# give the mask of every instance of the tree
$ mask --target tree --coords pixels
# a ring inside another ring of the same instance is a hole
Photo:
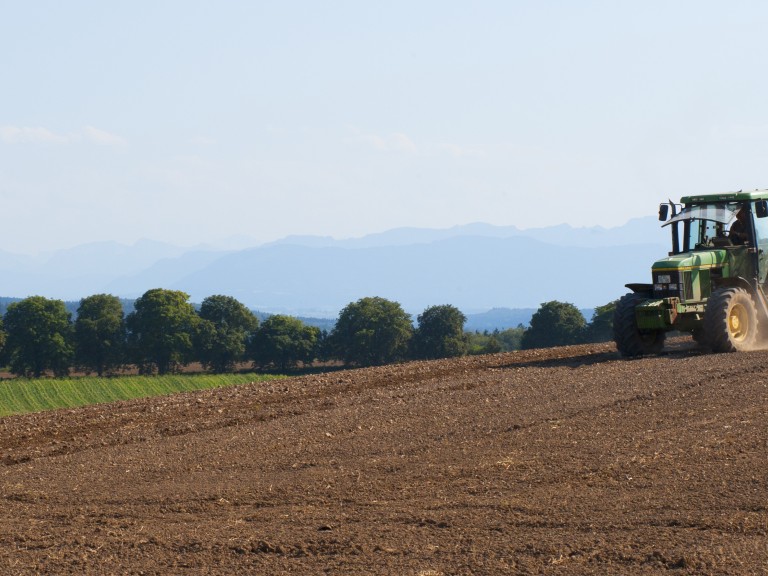
[[[461,356],[467,352],[467,339],[464,332],[465,315],[457,308],[451,305],[440,305],[429,307],[417,317],[418,327],[414,333],[413,341],[414,355],[419,358],[431,359]]]
[[[217,373],[230,372],[234,371],[236,363],[244,358],[246,350],[246,344],[251,334],[258,326],[258,319],[247,307],[234,298],[221,295],[214,295],[204,299],[198,313],[202,321],[198,328],[196,341],[197,355],[204,367]]]
[[[80,300],[74,327],[75,360],[77,365],[87,372],[94,371],[100,376],[106,373],[113,372],[125,362],[126,327],[122,305],[118,297],[105,294],[98,294]]]
[[[578,343],[583,337],[586,322],[581,312],[573,304],[551,301],[542,304],[531,319],[530,328],[525,331],[522,341],[522,349],[551,347]]]
[[[188,301],[189,295],[183,292],[157,288],[149,290],[134,302],[135,310],[127,317],[126,322],[129,333],[129,344],[132,356],[142,373],[152,373],[155,369],[160,374],[166,374],[189,362],[193,351],[193,339],[199,320],[194,308]]]
[[[321,333],[319,328],[305,325],[302,321],[297,318],[283,315],[273,315],[266,319],[255,333],[252,341],[251,354],[255,364],[265,367],[270,365],[283,371],[296,367],[299,362],[307,364],[313,361],[316,356]]]
[[[55,376],[67,376],[74,355],[71,314],[66,310],[63,300],[51,300],[41,296],[32,296],[9,305],[4,320],[6,335],[5,354],[11,371],[16,375],[39,377],[47,370],[52,370]]]
[[[613,318],[616,307],[618,303],[618,299],[604,305],[596,307],[590,322],[586,327],[585,338],[586,342],[605,342],[613,340]]]
[[[404,312],[399,303],[390,301],[380,297],[366,297],[348,305],[342,310],[330,337],[334,356],[349,364],[355,364],[360,366],[381,365],[401,360],[407,357],[409,344],[413,331],[410,315]]]

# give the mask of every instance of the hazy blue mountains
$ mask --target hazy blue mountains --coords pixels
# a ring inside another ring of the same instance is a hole
[[[380,296],[399,301],[408,312],[419,313],[429,305],[450,303],[468,313],[500,308],[536,308],[543,302],[554,299],[571,302],[585,309],[613,300],[625,292],[624,283],[649,280],[651,263],[669,251],[667,236],[653,217],[632,220],[620,228],[575,228],[564,226],[527,230],[478,224],[439,230],[404,228],[344,241],[320,237],[289,237],[276,242],[239,250],[219,250],[210,247],[184,248],[145,240],[129,247],[115,243],[95,243],[33,257],[0,252],[0,296],[22,297],[35,294],[72,301],[101,291],[132,299],[154,287],[184,290],[197,302],[212,294],[232,295],[254,310],[332,317],[345,305],[364,296]]]

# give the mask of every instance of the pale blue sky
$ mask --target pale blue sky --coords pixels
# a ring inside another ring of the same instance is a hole
[[[654,213],[659,201],[685,194],[768,187],[768,80],[766,75],[768,3],[753,1],[388,1],[92,1],[0,0],[0,251],[32,252],[103,240],[131,243],[142,237],[185,245],[222,242],[227,237],[245,235],[260,243],[291,234],[315,234],[346,238],[403,226],[443,228],[478,221],[526,228],[558,224],[619,226],[631,218]]]

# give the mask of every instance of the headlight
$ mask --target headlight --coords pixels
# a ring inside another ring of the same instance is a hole
[[[663,290],[663,286],[660,284],[654,284],[654,290],[659,291]]]
[[[657,280],[658,283],[663,284],[669,284],[671,281],[671,275],[667,274],[661,274],[663,275],[658,275]]]
[[[678,287],[678,285],[676,284],[669,284],[669,290],[673,291],[677,291]]]

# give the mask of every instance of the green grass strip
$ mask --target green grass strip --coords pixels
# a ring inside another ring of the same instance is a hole
[[[11,415],[62,408],[70,408],[101,403],[172,394],[180,392],[209,389],[281,378],[282,376],[249,374],[179,374],[159,376],[122,376],[105,378],[95,377],[86,377],[55,379],[16,379],[0,381],[0,417]]]

